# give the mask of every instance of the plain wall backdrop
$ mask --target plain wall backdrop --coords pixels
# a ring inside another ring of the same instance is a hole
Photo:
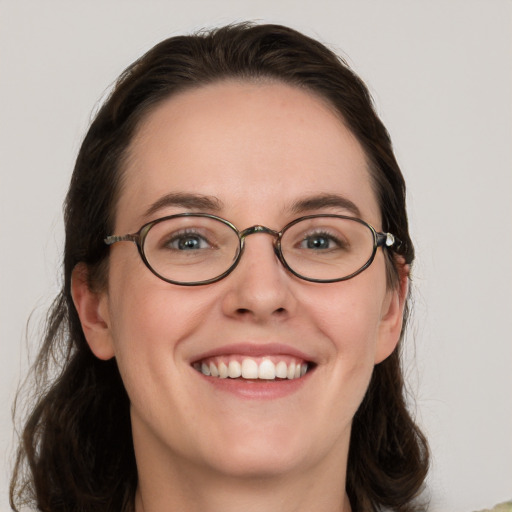
[[[414,269],[415,316],[407,341],[408,374],[416,400],[417,415],[429,438],[433,457],[429,481],[433,512],[474,511],[512,498],[512,2],[508,0],[315,0],[257,0],[175,1],[89,0],[85,2],[0,0],[0,461],[0,510],[8,510],[7,489],[13,454],[12,402],[20,377],[26,373],[28,352],[33,354],[41,319],[60,285],[60,256],[63,245],[61,207],[77,150],[96,106],[118,74],[131,62],[163,37],[246,19],[287,24],[325,42],[342,54],[369,85],[380,113],[391,134],[409,189],[408,201],[413,237],[417,247],[417,263]],[[26,322],[32,312],[27,350]]]

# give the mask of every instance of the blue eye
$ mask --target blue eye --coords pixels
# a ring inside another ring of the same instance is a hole
[[[167,247],[174,250],[183,251],[190,251],[195,250],[208,249],[212,247],[208,240],[202,236],[196,233],[176,233],[172,235],[165,245]]]
[[[310,237],[304,240],[304,244],[306,248],[311,249],[327,249],[332,248],[332,240],[327,237],[323,236],[313,236],[315,237]]]
[[[338,248],[342,248],[344,244],[340,240],[333,236],[327,233],[316,233],[305,235],[302,240],[300,246],[301,249],[322,250],[330,250]]]

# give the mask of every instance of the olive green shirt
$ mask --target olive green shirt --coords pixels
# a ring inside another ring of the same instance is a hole
[[[491,509],[487,509],[479,511],[477,512],[512,512],[512,501],[511,501],[497,505],[493,508]]]

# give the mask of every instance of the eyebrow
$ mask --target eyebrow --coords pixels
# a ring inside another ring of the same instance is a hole
[[[221,200],[214,196],[210,196],[188,193],[170,193],[163,196],[150,205],[144,213],[144,217],[149,217],[167,207],[180,207],[192,210],[203,212],[219,213],[223,208],[223,204]],[[361,216],[359,208],[350,200],[338,194],[330,194],[326,193],[307,197],[295,201],[291,204],[290,211],[294,214],[302,214],[307,212],[329,208],[334,208],[346,210],[357,217]]]
[[[184,193],[170,193],[163,196],[149,206],[144,213],[144,216],[148,217],[167,207],[176,206],[192,210],[214,212],[219,212],[222,208],[222,202],[217,198],[213,196],[207,196],[198,194]]]
[[[357,217],[361,217],[361,213],[358,207],[350,200],[342,196],[335,194],[330,194],[326,193],[324,194],[316,195],[295,201],[292,205],[291,210],[294,214],[301,214],[308,211],[329,208],[340,208],[348,211]]]

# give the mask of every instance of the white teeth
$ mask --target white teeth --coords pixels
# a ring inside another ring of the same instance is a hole
[[[220,378],[227,378],[228,376],[228,369],[227,365],[223,362],[220,362],[218,367],[219,373]]]
[[[274,380],[276,376],[276,367],[272,361],[265,359],[260,363],[258,371],[258,378],[268,380]]]
[[[241,376],[242,374],[241,366],[239,362],[235,360],[233,360],[229,362],[228,369],[228,377],[233,378],[237,378]]]
[[[258,365],[255,360],[249,359],[244,359],[242,362],[242,377],[246,379],[257,379],[258,377]]]
[[[219,376],[219,372],[217,368],[213,362],[211,362],[209,366],[211,376],[213,377],[217,377]]]
[[[235,379],[240,377],[247,379],[276,380],[276,378],[283,379],[297,379],[302,377],[307,373],[308,369],[307,363],[296,363],[292,361],[288,364],[284,361],[279,361],[276,365],[271,359],[265,358],[261,360],[259,364],[256,360],[249,358],[244,358],[241,363],[234,359],[227,364],[223,361],[216,363],[210,360],[209,365],[205,362],[193,364],[194,368],[207,376],[219,378],[230,378]]]
[[[275,376],[279,378],[287,378],[287,372],[288,368],[287,364],[283,361],[281,361],[276,365],[275,372]]]

